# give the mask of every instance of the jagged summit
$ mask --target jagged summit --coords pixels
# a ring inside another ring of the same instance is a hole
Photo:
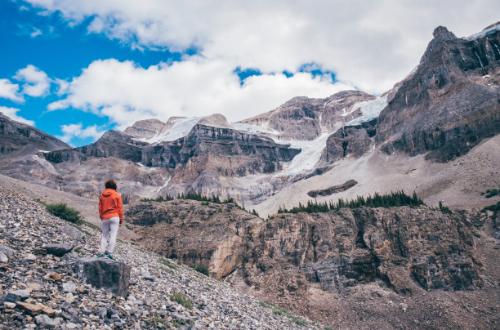
[[[445,27],[443,26],[438,26],[433,32],[433,37],[438,39],[447,40],[455,39],[457,37]]]

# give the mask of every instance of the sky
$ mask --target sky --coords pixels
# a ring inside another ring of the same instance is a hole
[[[468,36],[497,21],[500,10],[500,2],[496,0],[358,0],[297,0],[293,1],[197,0],[0,0],[0,111],[13,119],[32,125],[75,146],[92,143],[108,129],[123,129],[139,119],[156,118],[166,121],[171,116],[198,117],[220,112],[232,122],[274,109],[294,96],[325,97],[342,90],[357,89],[377,95],[389,89],[408,74],[418,63],[437,26],[444,25],[458,36]]]

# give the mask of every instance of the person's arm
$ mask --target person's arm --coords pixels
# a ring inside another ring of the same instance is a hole
[[[122,198],[120,193],[118,196],[118,211],[120,220],[120,224],[122,224],[124,220],[124,218],[123,203]]]
[[[99,215],[102,220],[103,210],[102,203],[102,199],[103,198],[99,197]]]

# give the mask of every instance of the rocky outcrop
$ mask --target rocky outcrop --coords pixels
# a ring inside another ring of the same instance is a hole
[[[254,241],[249,251],[253,251],[250,264],[250,274],[255,274],[253,281],[250,275],[250,283],[257,280],[262,269],[280,269],[284,267],[296,267],[310,283],[319,283],[324,290],[332,290],[342,292],[345,288],[369,282],[378,282],[402,294],[414,292],[420,287],[427,290],[434,289],[457,290],[472,289],[481,287],[480,266],[473,257],[471,251],[473,247],[473,226],[465,214],[448,214],[426,208],[399,207],[399,208],[376,208],[343,209],[338,212],[318,214],[279,215],[270,220]]]
[[[49,151],[68,148],[69,146],[65,143],[31,126],[11,120],[0,112],[0,155],[4,156],[14,153],[18,156],[22,155],[33,154],[40,150]]]
[[[232,203],[220,204],[209,202],[200,202],[188,200],[175,200],[167,202],[143,202],[132,205],[125,213],[131,224],[137,225],[134,230],[141,237],[136,241],[150,250],[193,266],[200,265],[208,267],[211,275],[220,279],[234,271],[242,261],[242,253],[244,240],[253,226],[261,222],[262,220],[242,210],[236,205]]]
[[[210,267],[210,272],[220,278],[226,276],[241,267],[246,270],[248,283],[259,282],[260,276],[278,272],[285,268],[293,267],[311,283],[319,282],[323,289],[341,292],[347,287],[370,282],[378,282],[400,293],[410,293],[418,288],[431,289],[461,290],[481,287],[480,266],[472,257],[473,239],[473,226],[469,215],[456,213],[450,214],[424,207],[373,208],[345,209],[326,213],[304,214],[280,214],[266,221],[253,217],[231,204],[220,204],[208,203],[204,205],[194,201],[175,200],[161,203],[142,203],[131,207],[127,213],[132,222],[141,226],[137,231],[143,238],[143,243],[147,248],[190,264],[203,264]],[[195,237],[197,241],[191,241],[189,237]],[[154,214],[153,221],[149,219]]]
[[[351,188],[357,184],[358,182],[355,180],[351,179],[342,184],[329,187],[325,189],[308,191],[309,196],[314,198],[318,196],[328,196],[337,193],[345,191]]]
[[[500,31],[495,29],[488,33],[469,39],[458,38],[444,27],[438,27],[434,32],[434,38],[429,44],[415,72],[402,82],[388,105],[380,114],[376,140],[387,153],[402,151],[412,155],[428,152],[428,158],[438,161],[446,161],[464,154],[484,139],[498,134],[500,129]]]
[[[132,126],[128,127],[124,130],[124,133],[132,137],[142,139],[149,139],[157,135],[163,131],[169,125],[157,119],[145,119],[147,120],[142,120],[135,122]]]
[[[130,275],[131,269],[127,264],[105,258],[86,258],[78,261],[74,264],[74,270],[78,277],[97,288],[101,288],[105,290],[109,291],[118,296],[127,297],[129,290]]]
[[[219,174],[231,176],[240,176],[252,173],[269,173],[280,169],[280,162],[289,161],[301,150],[291,148],[287,145],[278,144],[269,138],[248,134],[231,129],[214,127],[197,124],[191,131],[188,136],[173,142],[160,143],[146,147],[144,151],[142,161],[146,166],[175,168],[180,165],[185,165],[196,157],[211,158],[223,158],[231,161],[228,165],[222,161],[218,164],[213,164]],[[237,166],[231,166],[231,162]],[[206,168],[211,164],[205,164]]]
[[[264,125],[278,132],[280,137],[284,139],[288,139],[311,140],[317,137],[324,131],[332,131],[338,129],[344,124],[361,115],[359,108],[355,105],[361,102],[374,99],[376,97],[360,91],[343,91],[323,99],[317,99],[305,97],[295,97],[274,110],[242,121],[243,123],[260,125]]]
[[[412,317],[436,306],[433,297],[460,297],[467,292],[490,292],[491,279],[485,276],[485,263],[491,264],[493,259],[478,259],[478,228],[484,220],[480,215],[463,212],[448,213],[427,207],[361,208],[318,213],[279,214],[264,221],[230,204],[221,204],[184,200],[174,200],[165,202],[150,202],[133,205],[126,214],[139,238],[136,242],[147,249],[195,267],[201,265],[208,267],[209,275],[223,280],[239,288],[307,315],[315,315],[320,319],[328,319],[333,324],[338,321],[338,304],[344,307],[352,303],[367,306],[371,300],[378,301],[376,311],[387,303],[388,296],[392,302],[399,301],[406,306],[413,301],[422,301]],[[398,314],[397,318],[405,318],[400,308],[382,317]],[[458,322],[457,314],[453,316],[447,322]],[[322,310],[315,314],[313,305]]]
[[[321,158],[321,164],[330,164],[348,156],[359,157],[369,150],[373,143],[372,139],[376,132],[377,123],[377,119],[354,126],[347,126],[343,127],[333,134],[328,137],[325,148],[322,153]]]
[[[52,163],[58,163],[70,161],[84,161],[92,157],[103,158],[113,157],[134,162],[140,162],[142,157],[142,149],[148,144],[146,143],[137,141],[131,138],[130,136],[117,131],[108,131],[98,140],[95,143],[74,149],[67,149],[55,151],[44,154],[45,158]]]

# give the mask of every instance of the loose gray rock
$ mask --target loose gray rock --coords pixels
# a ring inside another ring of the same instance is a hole
[[[100,258],[85,258],[79,260],[74,267],[74,270],[79,277],[84,279],[88,283],[98,288],[102,288],[109,291],[118,296],[126,297],[128,294],[130,275],[131,268],[123,262]]]
[[[39,314],[41,315],[37,315],[35,318],[36,323],[43,329],[43,328],[47,328],[52,329],[56,327],[57,326],[57,322],[53,319],[44,314]]]
[[[47,254],[54,255],[54,256],[61,257],[68,253],[72,251],[73,247],[72,245],[66,244],[50,244],[45,246],[44,246],[43,250],[44,250],[46,255]]]

